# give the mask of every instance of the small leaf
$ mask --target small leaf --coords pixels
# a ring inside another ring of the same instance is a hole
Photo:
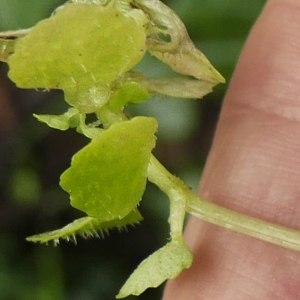
[[[145,41],[146,37],[144,26],[148,20],[142,11],[136,9],[134,14],[125,15],[111,6],[104,7],[98,4],[76,3],[69,3],[59,8],[53,16],[40,22],[31,30],[29,34],[22,38],[16,43],[15,52],[9,59],[9,77],[21,88],[59,88],[65,90],[85,90],[100,82],[107,83],[112,82],[139,62],[146,51]]]
[[[71,167],[62,174],[60,184],[62,188],[70,194],[71,202],[72,206],[85,212],[90,216],[98,218],[103,222],[119,218],[122,218],[135,208],[141,198],[145,188],[146,182],[147,170],[152,150],[155,144],[155,138],[154,134],[157,128],[157,123],[154,118],[140,117],[136,117],[129,121],[116,123],[96,137],[85,147],[72,157]]]
[[[129,278],[121,289],[116,298],[123,298],[132,295],[139,295],[148,288],[152,287],[156,287],[163,283],[165,280],[175,278],[182,270],[191,266],[193,257],[187,245],[181,240],[175,240],[170,242],[162,248],[155,252],[141,263]]]
[[[61,115],[40,115],[34,114],[34,118],[35,117],[41,122],[46,123],[49,127],[60,130],[64,131],[70,128],[76,128],[78,132],[82,134],[91,139],[97,136],[97,135],[104,130],[102,129],[85,124],[85,120],[86,116],[85,114],[81,114],[78,110],[74,108],[70,108],[67,112]]]
[[[56,129],[62,130],[63,131],[73,127],[77,127],[80,122],[79,111],[73,108],[70,108],[67,112],[61,115],[43,115],[33,114],[33,116],[39,120],[41,122],[45,123],[50,127]]]
[[[68,129],[69,129],[70,125],[69,124],[69,119],[67,116],[63,115],[41,115],[33,114],[33,116],[39,120],[41,122],[45,123],[50,127],[56,129],[58,129],[64,131]]]
[[[143,219],[139,211],[135,209],[123,218],[121,219],[117,219],[107,222],[101,222],[98,218],[86,217],[81,218],[76,220],[62,228],[61,229],[36,235],[26,238],[27,241],[44,243],[48,243],[49,241],[53,241],[55,245],[59,244],[59,239],[71,240],[76,242],[76,236],[79,235],[83,237],[83,238],[98,237],[103,235],[103,231],[107,231],[108,229],[117,228],[120,230],[128,225],[133,225],[139,223]]]
[[[150,16],[152,27],[148,28],[147,48],[152,54],[162,61],[167,64],[175,71],[182,74],[193,76],[198,79],[217,83],[225,81],[221,74],[214,68],[204,54],[199,50],[195,46],[191,40],[183,23],[177,15],[168,7],[158,0],[135,0],[137,6],[141,8],[144,12]]]

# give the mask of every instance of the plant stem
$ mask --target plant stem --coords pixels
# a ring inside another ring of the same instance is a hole
[[[182,234],[185,215],[186,205],[186,185],[178,178],[174,176],[166,170],[162,164],[152,155],[150,161],[148,168],[148,180],[156,185],[169,197],[170,203],[170,214],[169,219],[171,239],[182,239]]]
[[[300,231],[279,225],[246,215],[230,210],[208,201],[200,198],[193,194],[189,196],[187,204],[186,211],[195,216],[203,220],[247,235],[293,250],[300,251]]]
[[[181,195],[184,199],[181,200],[186,204],[185,211],[203,220],[220,226],[238,232],[287,248],[298,251],[300,251],[300,231],[289,228],[262,220],[236,212],[200,198],[194,193],[178,178],[172,175],[169,171],[164,168],[156,158],[152,157],[149,165],[148,174],[148,179],[155,184],[164,192],[169,196],[174,194]],[[175,219],[176,215],[172,215],[172,211],[169,216]]]
[[[109,128],[112,124],[123,121],[128,120],[121,110],[120,112],[113,112],[109,109],[107,105],[104,105],[104,106],[97,110],[96,113],[97,117],[100,121],[103,124],[104,128]]]

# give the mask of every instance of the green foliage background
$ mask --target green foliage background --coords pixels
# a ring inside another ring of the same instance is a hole
[[[140,207],[145,219],[137,228],[128,228],[127,232],[112,232],[104,239],[85,240],[79,239],[77,246],[71,243],[62,242],[59,247],[36,245],[26,242],[25,237],[37,233],[59,228],[80,215],[77,211],[69,207],[69,198],[58,186],[59,176],[69,165],[71,156],[81,147],[87,143],[86,139],[71,131],[63,132],[52,130],[34,119],[31,113],[62,113],[65,108],[61,93],[52,91],[48,93],[17,90],[6,77],[7,69],[5,64],[0,64],[0,300],[66,299],[79,300],[108,300],[113,299],[118,290],[138,263],[165,243],[168,236],[167,211],[168,205],[167,200],[150,184]],[[156,98],[140,106],[134,106],[127,114],[142,114],[155,116],[159,120],[158,143],[155,154],[171,171],[184,179],[195,191],[211,142],[222,100],[227,84],[216,88],[213,94],[206,96],[205,99],[196,101]],[[187,27],[192,39],[229,82],[240,51],[252,25],[263,7],[265,0],[242,1],[238,0],[169,0],[164,2],[174,9],[183,20]],[[59,0],[0,0],[0,31],[30,27],[39,20],[50,15],[53,9],[64,2]],[[137,67],[152,76],[163,76],[170,71],[148,56],[146,60]],[[128,298],[145,300],[160,299],[163,288],[150,290],[139,297]]]

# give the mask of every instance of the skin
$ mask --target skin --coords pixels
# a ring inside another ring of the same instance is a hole
[[[253,28],[243,50],[224,102],[214,141],[199,188],[200,196],[236,211],[300,230],[300,6],[300,0],[269,0]],[[168,282],[163,300],[230,300],[235,299],[250,300],[293,300],[300,299],[300,253],[277,246],[212,225],[191,216],[185,232],[185,239],[194,254],[194,262],[191,268],[185,271],[177,278]]]

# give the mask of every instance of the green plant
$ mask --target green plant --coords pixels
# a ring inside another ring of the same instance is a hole
[[[149,287],[156,287],[168,278],[173,278],[192,264],[192,255],[182,239],[183,224],[186,211],[204,220],[296,250],[300,249],[298,232],[236,213],[199,198],[178,178],[169,173],[151,153],[155,145],[156,119],[147,117],[126,118],[123,108],[131,103],[139,103],[149,100],[151,92],[185,98],[200,98],[211,91],[216,84],[225,81],[190,40],[183,24],[173,12],[157,0],[100,0],[96,1],[74,0],[59,8],[53,16],[39,23],[31,29],[1,34],[1,60],[8,62],[10,69],[9,76],[20,88],[62,89],[70,109],[65,113],[57,116],[49,115],[35,115],[37,119],[60,131],[74,128],[80,133],[91,139],[90,143],[73,156],[71,166],[61,176],[60,186],[69,193],[72,206],[86,213],[87,217],[76,220],[62,229],[28,238],[29,241],[45,243],[53,240],[56,245],[60,238],[70,240],[79,234],[85,237],[96,236],[102,231],[115,227],[121,227],[139,222],[142,218],[137,208],[144,191],[147,179],[159,187],[170,198],[170,241],[141,264],[127,281],[117,297],[122,298],[131,294],[138,295]],[[183,77],[150,79],[131,69],[142,59],[147,50]],[[93,113],[98,121],[86,124],[86,116]],[[74,24],[74,19],[79,25]]]

